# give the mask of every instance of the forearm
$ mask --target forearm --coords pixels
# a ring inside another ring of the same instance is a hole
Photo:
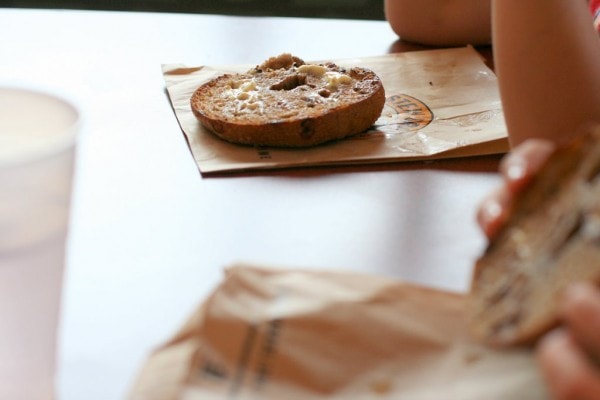
[[[450,46],[470,44],[476,45],[483,44],[489,44],[491,40],[491,13],[490,0],[384,0],[386,16],[393,30],[404,40],[430,45],[441,46]]]
[[[578,126],[595,121],[600,123],[600,40],[592,25],[592,19],[585,0],[492,0],[492,25],[495,67],[498,77],[506,121],[512,146],[529,137],[539,137],[561,142],[568,141]]]

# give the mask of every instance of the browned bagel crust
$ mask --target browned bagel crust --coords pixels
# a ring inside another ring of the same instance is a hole
[[[270,59],[247,73],[222,75],[200,86],[193,94],[190,101],[193,113],[204,126],[221,138],[233,143],[248,145],[283,147],[306,147],[349,136],[365,131],[379,118],[385,102],[385,93],[381,80],[373,71],[363,68],[345,69],[332,63],[308,65],[298,58],[285,54]]]
[[[558,323],[558,309],[561,293],[569,284],[580,280],[600,283],[600,127],[595,127],[568,146],[560,148],[552,155],[527,189],[513,204],[508,221],[476,263],[466,307],[470,318],[470,331],[476,340],[495,346],[529,345]]]

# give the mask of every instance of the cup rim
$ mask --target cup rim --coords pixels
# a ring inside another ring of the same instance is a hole
[[[12,92],[25,93],[42,97],[55,102],[59,103],[73,115],[73,119],[69,126],[67,126],[63,133],[54,139],[46,146],[30,149],[22,153],[15,155],[8,155],[4,157],[0,157],[0,168],[9,168],[13,166],[20,165],[30,164],[34,162],[52,157],[75,145],[77,140],[77,136],[81,123],[81,113],[66,96],[59,94],[54,91],[43,89],[32,88],[25,86],[0,84],[0,92]]]

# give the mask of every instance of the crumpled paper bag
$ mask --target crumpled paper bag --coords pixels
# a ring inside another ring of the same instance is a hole
[[[385,89],[387,101],[381,116],[370,131],[353,137],[309,148],[289,149],[243,146],[229,143],[210,133],[197,121],[190,108],[190,97],[201,84],[226,72],[244,72],[263,61],[258,59],[254,65],[210,66],[191,67],[179,64],[162,65],[166,87],[175,113],[201,174],[309,166],[366,164],[480,155],[502,153],[508,150],[508,142],[495,74],[485,64],[481,56],[471,47],[457,48],[419,51],[370,57],[332,61],[344,67],[360,66],[372,69],[381,77]]]
[[[175,337],[151,355],[143,368],[129,400],[283,399],[288,400],[336,399],[485,400],[504,399],[546,399],[547,395],[529,349],[495,350],[484,347],[470,340],[466,332],[465,295],[425,288],[380,277],[353,273],[260,268],[249,266],[235,266],[227,270],[225,280],[204,302]]]

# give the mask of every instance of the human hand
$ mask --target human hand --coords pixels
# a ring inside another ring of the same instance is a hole
[[[500,186],[490,193],[481,203],[477,212],[477,221],[483,232],[489,239],[493,238],[505,221],[512,203],[517,195],[522,191],[554,150],[555,146],[552,142],[540,139],[529,139],[513,149],[503,159],[500,165],[500,171],[502,178]]]
[[[565,292],[561,303],[560,314],[565,327],[556,330],[546,335],[537,346],[536,353],[538,363],[547,384],[554,399],[561,400],[585,400],[600,399],[600,328],[600,290],[589,283],[577,283],[568,288]]]
[[[577,283],[567,289],[561,302],[559,312],[563,327],[551,332],[542,338],[536,350],[536,356],[541,370],[552,396],[557,400],[588,399],[600,399],[600,309],[600,290],[589,283]],[[505,222],[512,203],[518,194],[525,188],[556,147],[551,142],[537,139],[530,139],[513,149],[501,162],[500,168],[502,183],[481,202],[477,215],[478,222],[482,230],[489,239],[493,238]]]

